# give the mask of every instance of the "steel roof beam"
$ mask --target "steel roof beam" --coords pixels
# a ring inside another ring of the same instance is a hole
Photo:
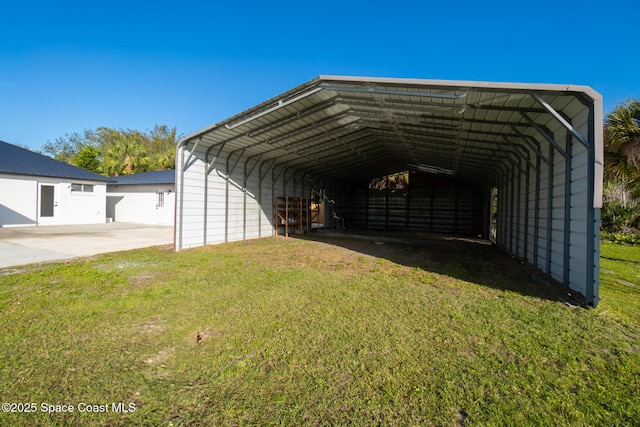
[[[561,113],[556,110],[548,103],[538,95],[532,92],[531,96],[538,102],[559,122],[568,130],[583,144],[585,148],[589,149],[591,144],[578,131],[573,127],[569,121],[565,119]],[[567,157],[566,152],[564,157]]]

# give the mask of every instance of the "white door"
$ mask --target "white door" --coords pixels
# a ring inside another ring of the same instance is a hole
[[[51,185],[46,185],[42,184],[40,187],[40,196],[39,217],[38,224],[46,225],[55,224],[56,220],[55,215],[57,204],[55,197],[55,186]]]
[[[156,224],[164,224],[165,218],[165,195],[164,191],[156,191]]]

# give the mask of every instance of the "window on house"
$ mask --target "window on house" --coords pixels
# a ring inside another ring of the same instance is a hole
[[[71,183],[71,191],[74,192],[94,192],[94,185],[88,184]]]
[[[157,191],[157,208],[162,207],[164,207],[164,192],[162,191]]]

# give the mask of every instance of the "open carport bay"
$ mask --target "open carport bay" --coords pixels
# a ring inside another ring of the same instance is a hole
[[[289,203],[289,197],[305,200],[319,194],[320,202],[332,201],[337,212],[355,228],[366,230],[457,233],[488,238],[493,224],[496,245],[566,287],[580,293],[589,304],[596,305],[599,298],[599,210],[601,206],[603,150],[602,145],[602,97],[588,86],[442,81],[357,77],[321,76],[239,114],[184,138],[178,145],[176,161],[176,249],[269,236],[306,215],[291,218],[278,212],[280,202]],[[404,172],[410,175],[409,185],[399,193],[371,188],[372,180]],[[330,207],[318,214],[315,226],[330,224]]]

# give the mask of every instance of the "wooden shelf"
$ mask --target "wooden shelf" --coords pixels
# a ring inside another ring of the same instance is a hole
[[[308,207],[308,200],[301,197],[283,196],[275,196],[275,211],[274,226],[276,235],[283,235],[287,237],[292,233],[298,233],[300,234],[309,232]]]

